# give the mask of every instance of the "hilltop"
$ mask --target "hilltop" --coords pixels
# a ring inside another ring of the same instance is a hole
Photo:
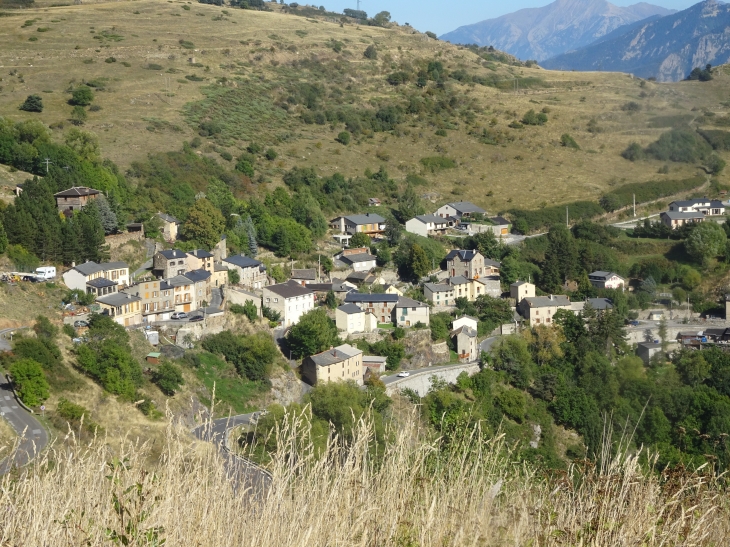
[[[37,119],[54,128],[54,139],[61,141],[70,127],[70,90],[85,82],[93,87],[96,97],[83,128],[98,134],[102,154],[124,169],[154,153],[179,150],[183,141],[203,140],[197,150],[231,170],[231,161],[253,140],[276,151],[279,157],[259,170],[256,180],[278,184],[283,174],[294,166],[315,167],[321,175],[357,176],[384,165],[395,180],[404,181],[409,174],[426,183],[430,200],[469,199],[493,211],[599,197],[607,188],[629,182],[682,178],[696,174],[693,165],[672,164],[669,174],[659,175],[660,162],[629,163],[619,155],[632,140],[647,144],[657,138],[674,116],[692,116],[691,108],[718,109],[728,77],[723,75],[710,84],[688,83],[659,86],[619,74],[546,71],[487,48],[468,49],[441,42],[405,26],[375,27],[324,15],[300,16],[283,12],[277,4],[268,12],[181,2],[163,3],[140,1],[6,11],[0,19],[0,64],[2,71],[0,114],[13,120]],[[549,111],[547,125],[519,127],[519,121],[529,109]],[[40,94],[46,109],[35,115],[17,110],[29,94]],[[371,118],[391,105],[400,108],[398,116],[375,128]],[[419,160],[431,157],[449,158],[448,168],[439,170]],[[561,146],[561,135],[568,133],[581,145],[578,151]],[[353,141],[345,147],[334,139],[344,129],[351,129]],[[630,100],[641,104],[641,113],[627,113],[620,108]],[[360,119],[359,127],[342,120],[350,112]],[[589,120],[596,119],[602,132],[588,132]],[[378,58],[366,59],[364,50],[373,45]],[[420,72],[427,72],[426,88],[417,86]]]

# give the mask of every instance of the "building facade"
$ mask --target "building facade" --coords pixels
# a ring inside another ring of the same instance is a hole
[[[264,288],[268,283],[268,278],[264,264],[259,261],[244,255],[233,255],[222,260],[222,265],[231,270],[236,270],[239,275],[239,285],[250,290],[256,290]]]
[[[529,297],[524,299],[518,304],[517,309],[527,322],[530,327],[542,324],[547,325],[551,325],[556,312],[561,309],[572,311],[571,303],[568,297],[561,295],[551,295],[547,297]]]
[[[101,307],[101,314],[109,316],[116,322],[121,325],[126,327],[138,325],[142,323],[142,317],[140,304],[141,298],[120,292],[97,298],[96,303]]]
[[[405,229],[407,232],[416,234],[424,237],[436,235],[442,235],[446,233],[449,227],[449,224],[447,220],[437,215],[421,215],[409,220],[405,222]]]
[[[588,275],[590,283],[595,287],[601,289],[614,289],[625,288],[625,279],[614,272],[596,271]]]
[[[352,381],[359,385],[363,385],[363,378],[362,351],[348,344],[344,344],[312,356],[305,358],[302,364],[302,377],[312,385],[317,385],[325,383],[343,381]]]
[[[336,324],[339,331],[349,334],[365,332],[372,332],[377,329],[377,321],[375,317],[372,313],[364,311],[355,304],[345,304],[338,307],[335,312]]]
[[[86,187],[73,187],[69,189],[54,194],[56,201],[57,207],[60,212],[75,211],[80,210],[99,196],[100,192],[94,189]]]
[[[188,261],[188,253],[177,249],[158,251],[153,257],[153,273],[156,277],[165,279],[184,274],[189,270]]]
[[[430,309],[427,304],[405,297],[399,297],[397,302],[393,311],[393,323],[398,327],[412,327],[420,323],[425,326],[430,326]]]
[[[301,316],[314,308],[315,300],[314,292],[307,288],[295,282],[290,281],[285,283],[267,286],[263,288],[263,306],[271,309],[280,313],[282,326],[289,327],[299,322]]]
[[[87,283],[95,279],[104,278],[115,282],[119,289],[129,285],[129,266],[124,262],[111,262],[98,264],[92,261],[90,261],[71,268],[62,275],[63,280],[67,287],[73,290],[87,291]]]

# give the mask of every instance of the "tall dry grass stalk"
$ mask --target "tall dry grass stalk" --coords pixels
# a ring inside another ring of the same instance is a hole
[[[280,450],[271,461],[272,485],[262,496],[232,488],[222,459],[209,444],[201,448],[184,429],[170,421],[164,453],[156,469],[144,469],[146,445],[128,441],[120,454],[112,454],[101,438],[84,447],[70,439],[70,448],[53,447],[44,458],[14,477],[5,476],[0,484],[0,545],[26,546],[89,545],[171,545],[292,547],[313,546],[348,546],[589,545],[593,546],[726,545],[730,535],[730,513],[725,495],[717,481],[693,472],[661,476],[642,473],[635,455],[609,458],[599,467],[574,468],[563,476],[547,478],[512,460],[500,436],[485,443],[477,431],[467,432],[459,446],[445,454],[438,449],[439,439],[427,441],[414,420],[401,426],[376,464],[370,457],[372,431],[366,422],[358,423],[352,446],[346,452],[334,440],[320,456],[301,437],[302,419],[294,417],[277,433]]]

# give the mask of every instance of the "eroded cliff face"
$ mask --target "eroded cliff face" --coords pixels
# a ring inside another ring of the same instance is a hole
[[[683,80],[696,67],[703,67],[707,64],[718,65],[730,62],[730,4],[719,4],[716,0],[707,0],[681,12],[629,28],[627,32],[612,38],[548,60],[542,64],[546,68],[568,70],[597,70],[627,72],[644,78],[653,77],[663,82]]]

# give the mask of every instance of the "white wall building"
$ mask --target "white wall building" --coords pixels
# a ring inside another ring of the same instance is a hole
[[[98,264],[94,262],[90,261],[83,264],[78,265],[65,272],[62,276],[64,282],[69,289],[76,290],[87,291],[87,283],[95,279],[104,278],[115,282],[120,289],[129,285],[129,266],[124,262],[111,262]]]
[[[311,290],[293,281],[275,285],[271,285],[263,288],[263,306],[270,308],[280,313],[281,317],[282,326],[289,327],[299,322],[302,315],[314,309],[315,293]]]

